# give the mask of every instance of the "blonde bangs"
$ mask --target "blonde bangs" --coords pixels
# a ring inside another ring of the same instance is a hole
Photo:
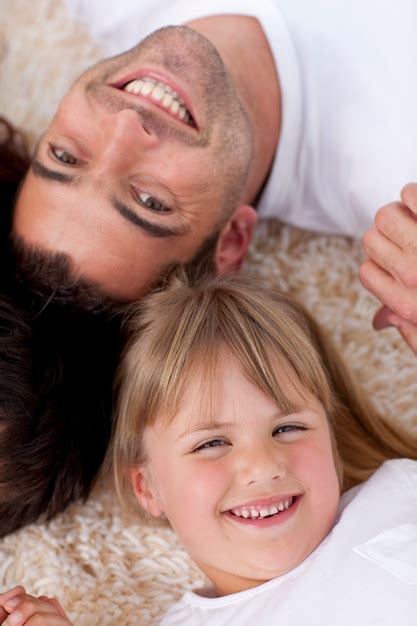
[[[235,360],[248,380],[272,397],[281,413],[290,414],[299,408],[289,397],[280,381],[280,371],[284,371],[286,380],[290,379],[302,399],[306,392],[318,398],[327,409],[331,404],[331,394],[319,354],[313,344],[301,310],[282,294],[271,292],[272,297],[265,298],[265,293],[247,277],[240,277],[219,279],[192,289],[177,280],[166,290],[154,294],[144,301],[130,323],[132,338],[126,350],[118,378],[119,399],[114,457],[119,483],[121,466],[133,466],[146,462],[146,451],[141,444],[143,432],[157,420],[169,425],[181,407],[185,393],[192,387],[195,394],[199,396],[201,411],[207,419],[214,419],[215,385],[218,360],[225,351]]]

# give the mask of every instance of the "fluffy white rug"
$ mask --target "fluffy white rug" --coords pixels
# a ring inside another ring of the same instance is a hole
[[[178,544],[170,529],[156,527],[149,523],[124,517],[118,506],[109,480],[103,477],[86,505],[77,504],[48,525],[34,525],[0,541],[0,587],[5,588],[21,582],[34,594],[56,595],[68,610],[77,626],[119,624],[136,626],[156,624],[166,607],[179,597],[185,588],[201,583],[201,577]],[[377,304],[360,286],[356,276],[361,257],[360,244],[341,238],[311,235],[273,223],[261,223],[251,252],[250,266],[267,280],[298,296],[330,331],[348,361],[359,374],[367,392],[372,394],[381,411],[394,421],[401,420],[411,428],[416,427],[415,401],[417,389],[416,365],[414,358],[393,329],[378,334],[371,329],[371,320]],[[28,133],[32,145],[46,126],[60,97],[72,80],[80,71],[100,58],[100,51],[80,25],[71,21],[61,0],[0,0],[0,51],[1,73],[0,112]]]

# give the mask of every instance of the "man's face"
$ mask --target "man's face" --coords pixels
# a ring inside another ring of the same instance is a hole
[[[18,198],[13,221],[13,232],[34,248],[67,254],[76,274],[96,283],[105,292],[121,300],[132,300],[146,292],[165,267],[192,259],[206,239],[215,232],[224,221],[226,207],[237,206],[251,153],[251,130],[232,83],[216,50],[205,38],[185,27],[170,27],[156,32],[127,53],[101,63],[81,76],[63,100],[51,124],[39,143],[34,160]]]

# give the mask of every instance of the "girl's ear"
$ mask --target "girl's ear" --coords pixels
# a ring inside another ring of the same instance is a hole
[[[164,514],[159,502],[152,484],[151,473],[147,466],[141,466],[131,470],[130,473],[132,485],[136,498],[143,509],[155,517],[162,517]]]

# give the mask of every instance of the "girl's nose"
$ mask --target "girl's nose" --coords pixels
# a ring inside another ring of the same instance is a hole
[[[262,484],[266,484],[271,481],[285,478],[287,471],[285,460],[282,454],[280,454],[275,445],[272,449],[267,446],[258,446],[252,448],[251,453],[245,452],[245,458],[241,460],[241,468],[240,466],[241,480],[247,485]]]

